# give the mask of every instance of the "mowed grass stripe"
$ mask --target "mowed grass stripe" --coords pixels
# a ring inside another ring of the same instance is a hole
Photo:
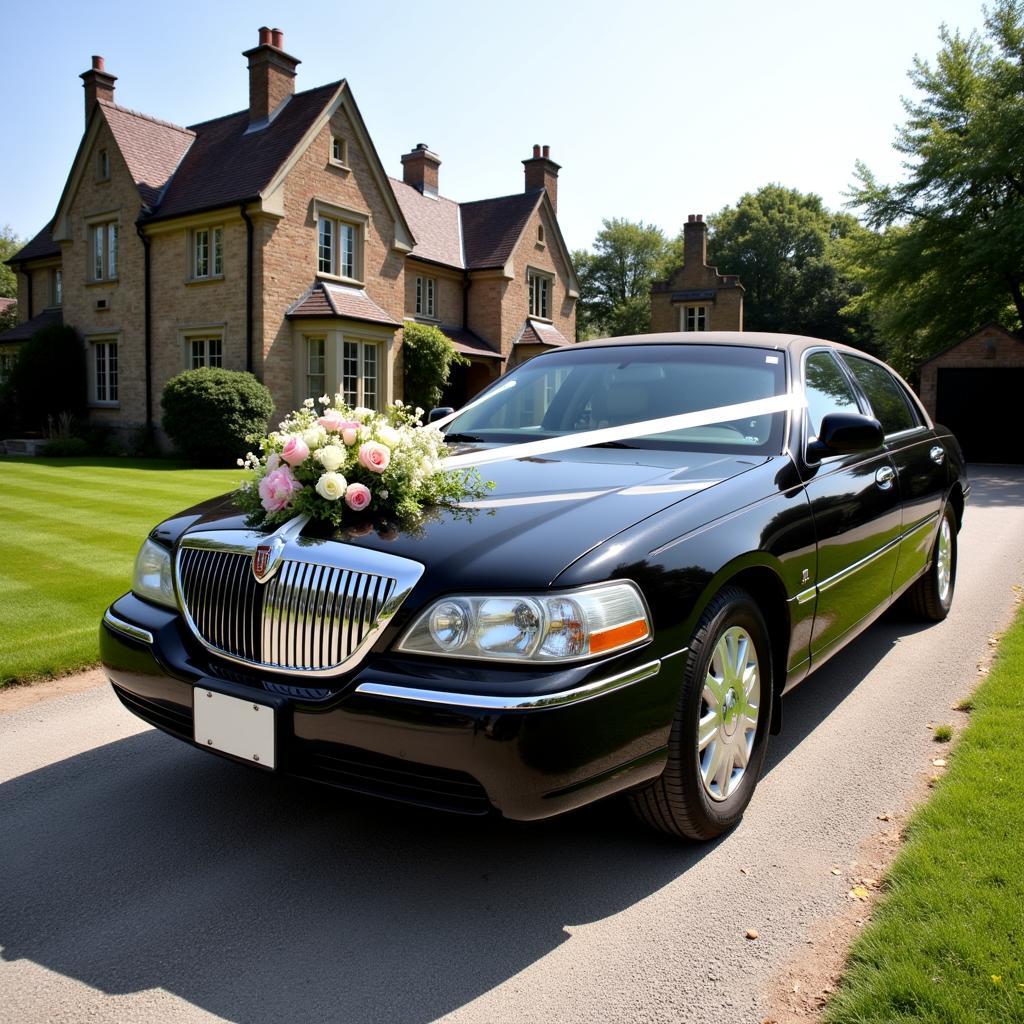
[[[129,588],[133,564],[139,545],[154,524],[182,509],[235,488],[241,475],[235,470],[196,470],[157,460],[84,459],[80,460],[0,459],[0,596],[3,600],[3,626],[0,632],[0,685],[13,680],[63,673],[95,663],[98,657],[98,626],[104,607]]]
[[[1001,643],[991,673],[974,694],[970,723],[949,757],[950,768],[931,799],[910,821],[907,844],[890,873],[887,892],[871,924],[851,949],[847,977],[825,1015],[829,1024],[888,1024],[924,1021],[946,1024],[1001,1024],[1024,1021],[1024,870],[1024,776],[1020,754],[1024,725],[1024,606]]]

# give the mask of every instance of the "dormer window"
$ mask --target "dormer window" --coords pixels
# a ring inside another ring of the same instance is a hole
[[[109,155],[107,149],[100,149],[97,155],[97,179],[101,181],[109,180],[110,172]]]
[[[544,319],[550,319],[551,276],[530,270],[527,278],[529,297],[529,316]]]
[[[331,141],[331,155],[330,162],[335,165],[343,167],[347,166],[347,140],[337,136],[332,136]]]
[[[219,227],[195,229],[191,234],[191,276],[195,281],[223,277],[223,228]]]

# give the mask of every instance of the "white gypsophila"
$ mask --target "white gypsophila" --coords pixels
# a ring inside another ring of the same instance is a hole
[[[353,409],[353,417],[361,422],[365,422],[369,418],[373,416],[373,411],[365,407],[358,406]]]
[[[326,395],[321,396],[319,400],[322,405],[327,406],[331,405],[331,396],[324,394]]]
[[[397,448],[405,439],[401,433],[384,422],[376,426],[376,432],[377,438],[391,449]]]
[[[326,439],[326,432],[324,428],[317,425],[309,427],[302,432],[301,437],[311,451],[319,447],[325,443]]]
[[[316,457],[328,472],[334,472],[346,462],[346,453],[342,448],[335,444],[328,444],[317,451]]]
[[[315,487],[316,491],[320,496],[329,501],[336,501],[343,497],[348,485],[345,477],[335,472],[325,472],[318,480]]]
[[[303,402],[303,407],[311,409],[315,405],[314,399],[310,398],[306,398]]]

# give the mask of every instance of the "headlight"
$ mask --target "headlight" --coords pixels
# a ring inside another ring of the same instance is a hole
[[[434,603],[418,616],[397,645],[400,651],[471,659],[528,662],[551,662],[575,660],[623,649],[649,637],[651,630],[644,603],[633,583],[619,582],[586,589],[548,594],[476,596],[472,595],[448,597]]]
[[[171,555],[169,551],[152,541],[147,539],[141,547],[135,561],[132,590],[139,597],[177,609],[177,603],[174,594],[171,570]]]

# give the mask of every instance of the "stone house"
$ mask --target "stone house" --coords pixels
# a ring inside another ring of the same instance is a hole
[[[736,275],[722,275],[707,263],[707,226],[701,214],[690,214],[684,226],[684,263],[668,281],[653,283],[651,290],[651,331],[655,333],[682,331],[743,331],[743,289]]]
[[[258,45],[247,51],[250,107],[185,129],[115,104],[115,79],[98,56],[84,74],[85,130],[53,219],[10,262],[19,273],[20,325],[0,339],[0,351],[10,351],[46,322],[73,324],[88,349],[90,419],[122,430],[159,422],[161,388],[182,369],[212,366],[251,371],[269,387],[279,414],[308,397],[341,390],[350,403],[377,407],[402,396],[402,328],[410,319],[439,325],[471,361],[451,397],[461,402],[527,355],[574,339],[578,283],[556,218],[558,165],[537,145],[526,161],[522,193],[460,204],[439,194],[439,157],[421,143],[402,157],[402,180],[387,176],[346,80],[295,92],[297,59],[284,51],[281,31],[260,28]]]

